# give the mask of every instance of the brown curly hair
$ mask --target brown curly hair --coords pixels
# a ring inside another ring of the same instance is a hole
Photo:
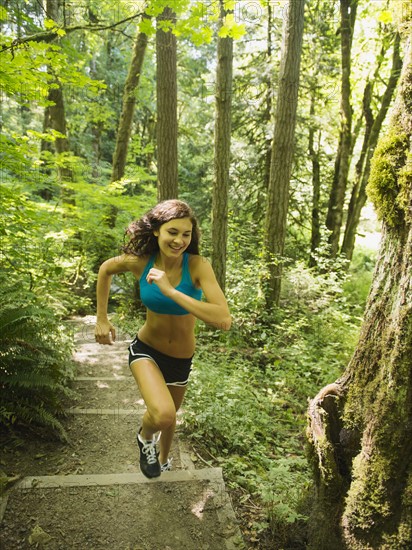
[[[156,253],[159,249],[157,238],[154,234],[162,225],[174,219],[189,218],[192,223],[192,234],[191,241],[186,251],[193,254],[199,254],[199,247],[200,233],[197,220],[192,210],[188,204],[179,200],[173,199],[163,201],[159,203],[146,213],[139,219],[131,223],[125,231],[125,237],[129,236],[129,242],[122,247],[123,252],[137,256],[150,255]]]

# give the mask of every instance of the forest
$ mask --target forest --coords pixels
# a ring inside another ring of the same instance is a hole
[[[204,463],[222,466],[249,549],[408,549],[412,538],[412,145],[412,6],[404,0],[2,0],[0,7],[1,178],[0,315],[0,433],[8,446],[30,437],[69,439],[64,426],[64,405],[71,395],[73,335],[66,321],[76,316],[95,315],[95,292],[98,269],[103,261],[119,254],[128,224],[161,200],[175,198],[189,202],[201,223],[201,254],[209,258],[229,304],[233,322],[229,333],[197,323],[196,367],[185,402],[183,432]],[[145,314],[131,273],[115,276],[110,303],[111,320],[122,332],[135,333]]]

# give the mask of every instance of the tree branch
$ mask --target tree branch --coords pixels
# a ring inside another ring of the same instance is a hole
[[[17,38],[8,46],[3,45],[1,48],[1,52],[9,50],[13,51],[16,48],[24,44],[31,42],[44,42],[49,43],[59,37],[55,29],[48,31],[36,33],[28,36]],[[125,23],[133,20],[143,15],[143,13],[138,13],[110,25],[78,25],[70,27],[59,27],[59,30],[64,30],[67,35],[78,30],[84,30],[93,32],[96,31],[102,31],[115,28]]]

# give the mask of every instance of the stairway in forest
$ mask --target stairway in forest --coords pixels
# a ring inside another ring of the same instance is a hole
[[[33,475],[24,477],[0,503],[0,517],[2,524],[0,543],[2,550],[18,550],[31,548],[95,550],[235,550],[245,548],[223,479],[221,468],[197,469],[177,432],[172,449],[173,469],[150,481],[140,473],[135,433],[145,407],[127,364],[127,347],[130,337],[121,338],[112,346],[100,346],[94,342],[94,323],[92,318],[75,319],[77,376],[74,385],[77,395],[68,412],[67,428],[71,445],[62,446],[55,452],[35,454],[37,449],[33,449]],[[42,468],[35,462],[38,456],[42,457]]]

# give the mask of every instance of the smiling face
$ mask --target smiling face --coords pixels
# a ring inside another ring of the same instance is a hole
[[[192,232],[192,223],[189,217],[171,220],[163,224],[154,234],[158,239],[158,243],[160,251],[167,256],[174,257],[181,255],[187,248],[191,242]]]

